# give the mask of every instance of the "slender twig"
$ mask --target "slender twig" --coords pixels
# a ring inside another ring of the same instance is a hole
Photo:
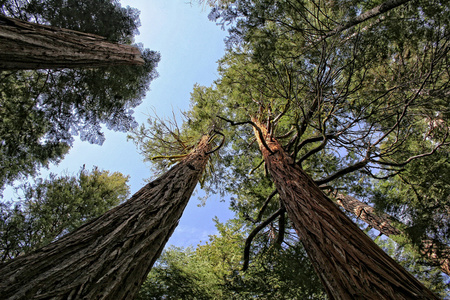
[[[249,175],[253,174],[253,172],[254,172],[262,166],[265,162],[263,159],[258,165],[249,172]]]

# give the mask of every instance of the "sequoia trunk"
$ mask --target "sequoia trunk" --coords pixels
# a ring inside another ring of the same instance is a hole
[[[51,244],[27,255],[21,256],[0,266],[0,294],[2,299],[133,299],[175,228],[204,169],[208,159],[208,138],[204,136],[196,149],[169,171],[137,192],[126,202]]]
[[[67,68],[94,67],[121,65],[140,65],[144,63],[138,48],[132,46],[110,43],[104,38],[96,35],[79,32],[71,30],[36,24],[7,17],[0,15],[0,70],[13,69],[44,69]]]
[[[342,207],[347,211],[356,215],[356,217],[362,220],[375,229],[388,236],[402,234],[402,231],[395,227],[391,217],[389,215],[381,213],[377,213],[374,208],[348,195],[338,193],[333,197],[336,199],[336,203]],[[422,245],[421,250],[422,253],[432,265],[439,267],[442,271],[448,275],[450,275],[450,263],[449,259],[450,255],[450,249],[448,246],[428,238],[421,241]]]
[[[330,299],[372,299],[376,300],[389,299],[437,299],[432,293],[384,252],[361,230],[327,197],[322,192],[309,176],[301,170],[285,152],[279,143],[268,134],[264,126],[253,120],[260,130],[261,134],[255,127],[255,133],[268,170],[274,182],[291,221],[311,261],[325,288]]]

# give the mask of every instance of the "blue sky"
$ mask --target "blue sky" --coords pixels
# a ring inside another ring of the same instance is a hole
[[[190,101],[190,93],[195,83],[208,86],[217,78],[217,60],[224,55],[224,45],[223,40],[226,33],[207,18],[208,11],[203,7],[196,4],[190,5],[188,0],[121,0],[122,6],[129,6],[139,9],[141,22],[140,35],[136,37],[136,42],[143,43],[144,47],[160,52],[161,58],[158,68],[159,77],[151,83],[150,88],[143,102],[135,111],[135,118],[140,124],[146,122],[147,116],[155,111],[161,117],[172,115],[172,111],[188,110]],[[130,176],[131,194],[135,192],[145,185],[145,180],[152,175],[148,164],[144,163],[143,159],[132,142],[127,142],[126,133],[108,132],[105,128],[106,134],[106,140],[102,146],[92,145],[86,142],[82,142],[77,138],[72,149],[62,162],[57,166],[52,166],[49,171],[58,174],[64,173],[76,174],[84,164],[87,169],[91,169],[95,166],[113,172],[117,171]],[[218,215],[220,221],[224,221],[233,215],[228,209],[228,203],[220,202],[217,196],[209,199],[204,207],[198,207],[199,202],[198,195],[192,197],[176,230],[167,245],[184,246],[196,246],[200,241],[204,242],[208,239],[208,235],[216,233],[213,218]],[[43,171],[41,175],[46,176],[48,172]]]

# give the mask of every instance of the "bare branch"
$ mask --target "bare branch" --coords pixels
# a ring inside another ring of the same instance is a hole
[[[211,154],[217,151],[224,145],[225,141],[225,135],[218,131],[214,130],[212,131],[216,134],[209,138],[208,144],[209,143],[211,143],[217,135],[217,134],[222,136],[222,140],[220,144],[214,149],[210,151],[206,152],[206,156],[207,155]]]
[[[297,165],[301,166],[302,162],[304,161],[312,155],[324,149],[328,141],[328,140],[327,136],[324,136],[323,139],[322,143],[317,147],[311,150],[300,158],[296,163],[297,163]]]
[[[315,181],[316,184],[320,186],[321,185],[327,183],[344,175],[355,171],[360,169],[364,167],[368,164],[369,161],[366,157],[366,159],[347,167],[340,170],[328,177]]]
[[[385,161],[373,161],[373,162],[383,165],[394,167],[402,167],[409,163],[410,162],[416,159],[432,155],[433,154],[442,146],[450,145],[450,143],[447,143],[441,142],[429,152],[428,153],[424,153],[410,157],[404,161],[400,163],[389,162]]]
[[[276,188],[266,199],[261,208],[259,212],[257,217],[256,222],[260,222],[262,218],[262,216],[265,210],[270,202],[274,196],[278,194],[278,192]]]
[[[229,123],[233,126],[248,124],[252,125],[258,132],[260,139],[262,140],[265,147],[272,155],[275,154],[269,147],[265,141],[265,139],[261,130],[254,122],[250,121],[239,122],[235,122],[217,115],[217,117]]]
[[[247,238],[245,243],[244,252],[244,259],[243,266],[242,270],[245,271],[248,269],[249,265],[250,254],[250,250],[251,244],[255,236],[265,227],[276,219],[280,214],[284,213],[284,208],[280,208],[273,214],[268,218],[252,230],[252,231]]]

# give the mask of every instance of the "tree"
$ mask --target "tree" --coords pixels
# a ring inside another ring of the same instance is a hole
[[[35,297],[59,299],[66,299],[72,297],[91,299],[101,297],[113,299],[133,298],[155,261],[159,256],[165,244],[173,232],[194,189],[205,168],[210,151],[210,140],[208,136],[203,136],[196,147],[191,151],[176,165],[157,179],[148,184],[132,196],[129,200],[54,242],[27,255],[20,256],[0,266],[1,281],[0,291],[4,299],[29,299]]]
[[[267,150],[263,161],[256,157],[249,133],[241,130],[233,136],[232,145],[223,148],[230,151],[226,163],[233,168],[225,177],[233,180],[228,189],[239,195],[253,191],[249,185],[238,185],[247,182],[255,184],[256,176],[248,180],[242,178],[264,164],[274,182],[285,206],[292,200],[286,200],[289,193],[295,191],[295,185],[286,188],[288,174],[307,172],[307,176],[290,180],[298,185],[306,184],[315,201],[305,196],[305,217],[317,216],[317,226],[298,223],[292,218],[303,210],[293,209],[288,214],[300,235],[302,241],[310,239],[308,226],[326,241],[325,234],[319,230],[325,226],[316,214],[324,207],[333,216],[322,221],[326,223],[341,219],[342,214],[323,196],[313,183],[332,185],[351,192],[365,187],[354,183],[368,179],[384,181],[401,175],[407,166],[446,151],[449,143],[448,119],[440,116],[448,114],[448,80],[447,63],[449,50],[448,27],[449,15],[438,13],[444,8],[440,2],[421,2],[392,9],[381,18],[368,20],[361,26],[355,26],[322,40],[318,37],[367,10],[375,8],[376,3],[326,2],[278,1],[221,1],[209,16],[225,26],[230,25],[229,51],[220,64],[221,77],[216,84],[219,96],[216,102],[223,106],[220,115],[233,125],[248,124],[251,117],[255,117],[268,132],[267,136],[255,133],[260,142],[261,152]],[[372,249],[380,268],[389,273],[388,277],[373,274],[363,279],[378,281],[377,277],[403,278],[405,298],[412,297],[405,292],[410,288],[430,298],[434,296],[391,260],[385,257],[381,250],[361,233],[355,233],[361,240],[347,243],[363,243],[366,249]],[[310,240],[305,246],[319,275],[328,286],[329,297],[351,297],[338,288],[344,284],[332,284],[326,263],[314,261],[319,249]],[[275,174],[270,165],[282,152],[286,153],[284,169]],[[389,295],[395,288],[395,279],[378,289],[379,294]],[[360,230],[350,222],[338,225],[332,232]],[[278,152],[266,145],[278,140],[283,141],[277,147]],[[373,292],[361,289],[362,297],[371,298]],[[346,284],[351,286],[360,279],[357,275]],[[345,252],[347,241],[341,241],[340,246]],[[317,204],[316,209],[308,204],[310,200]],[[396,267],[380,267],[385,263]]]
[[[5,70],[30,69],[43,69],[76,68],[86,67],[91,68],[104,66],[127,65],[140,65],[144,64],[144,60],[140,56],[140,52],[138,48],[125,45],[114,44],[107,42],[104,38],[90,34],[32,23],[6,17],[0,15],[0,54],[0,69]]]
[[[149,84],[157,75],[155,70],[160,57],[158,53],[139,47],[142,57],[145,62],[142,66],[116,66],[96,68],[24,71],[0,71],[0,117],[2,121],[0,128],[0,162],[2,166],[0,174],[0,184],[1,188],[17,179],[22,179],[29,175],[33,176],[41,168],[60,161],[73,143],[74,136],[79,135],[81,139],[93,143],[102,144],[105,138],[101,128],[104,123],[108,129],[123,132],[137,126],[133,116],[133,109],[141,103]],[[126,45],[131,44],[139,26],[139,13],[134,9],[121,7],[119,2],[111,0],[75,1],[44,0],[40,1],[9,1],[2,1],[0,9],[5,15],[26,21],[79,31],[105,37],[107,41]]]
[[[28,183],[21,186],[20,191],[21,197],[13,203],[1,202],[0,257],[2,263],[21,255],[26,254],[48,244],[96,217],[104,213],[127,199],[129,193],[127,184],[128,178],[117,172],[111,173],[94,168],[91,172],[83,169],[75,176],[57,176],[52,173],[48,179],[38,179],[34,185]]]
[[[413,298],[432,299],[437,299],[434,295],[386,254],[363,232],[342,213],[321,191],[311,178],[299,168],[285,152],[281,146],[268,132],[266,128],[254,119],[256,136],[265,162],[291,220],[329,296],[344,299],[364,298],[369,299],[409,299]]]
[[[386,214],[382,213],[377,213],[375,209],[367,204],[358,200],[351,196],[339,193],[332,195],[336,199],[336,203],[346,210],[365,222],[371,227],[380,231],[380,233],[388,236],[405,235],[407,234],[400,229],[407,227],[405,225]],[[419,250],[431,265],[439,267],[442,271],[448,275],[450,275],[450,261],[449,263],[450,248],[444,244],[431,238],[426,238],[421,241]]]

